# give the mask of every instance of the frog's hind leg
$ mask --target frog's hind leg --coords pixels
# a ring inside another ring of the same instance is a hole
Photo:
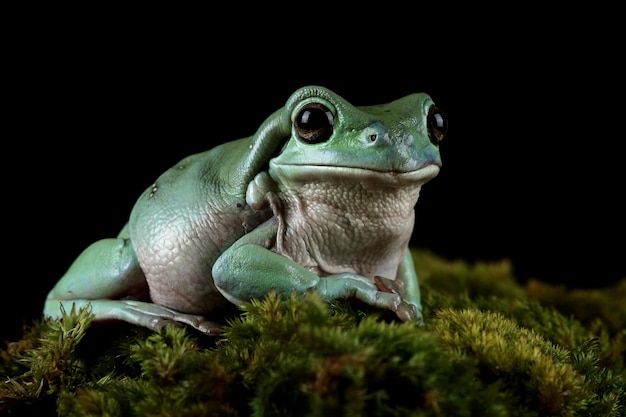
[[[66,307],[72,304],[79,308],[89,304],[97,304],[98,300],[116,299],[127,297],[142,298],[142,293],[147,294],[147,285],[142,271],[140,267],[129,239],[121,238],[101,239],[87,247],[73,263],[68,270],[52,289],[47,296],[44,307],[44,315],[58,318],[61,314],[60,304]],[[99,318],[98,309],[94,308],[97,320]],[[102,312],[102,316],[106,316],[106,312]]]
[[[63,309],[69,312],[73,307],[77,309],[89,307],[95,321],[121,320],[157,330],[166,325],[182,323],[190,325],[204,333],[213,334],[217,332],[218,326],[200,316],[185,314],[151,303],[148,298],[148,288],[143,271],[140,266],[129,238],[121,238],[101,239],[92,244],[83,251],[49,293],[44,305],[44,316],[52,318],[61,318]]]

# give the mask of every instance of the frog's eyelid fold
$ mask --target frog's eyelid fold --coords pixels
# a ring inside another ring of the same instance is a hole
[[[335,116],[337,115],[337,111],[334,104],[325,99],[321,97],[307,97],[302,100],[292,107],[291,113],[291,117],[292,123],[295,122],[296,116],[300,113],[302,109],[311,105],[315,105],[322,106],[326,108]]]

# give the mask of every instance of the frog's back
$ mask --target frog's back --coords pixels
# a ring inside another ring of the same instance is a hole
[[[130,216],[129,227],[131,240],[150,289],[150,294],[153,302],[188,313],[202,313],[221,308],[225,302],[214,286],[211,273],[212,266],[219,255],[247,231],[252,229],[270,216],[267,212],[255,212],[245,201],[246,187],[256,174],[246,165],[245,156],[250,147],[251,138],[245,138],[218,146],[208,151],[187,157],[164,173],[140,196]]]

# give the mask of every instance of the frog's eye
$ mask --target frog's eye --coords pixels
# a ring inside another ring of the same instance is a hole
[[[434,144],[437,145],[442,142],[447,132],[447,119],[444,113],[440,109],[433,105],[429,109],[427,117],[427,130],[430,141]]]
[[[294,126],[298,138],[307,143],[320,143],[328,140],[333,132],[334,116],[332,112],[325,106],[319,103],[310,103],[301,108],[295,119]]]

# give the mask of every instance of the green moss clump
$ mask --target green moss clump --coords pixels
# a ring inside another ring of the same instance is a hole
[[[23,339],[9,345],[7,350],[3,350],[0,355],[3,360],[0,372],[4,377],[0,385],[0,412],[6,412],[15,409],[23,409],[31,404],[42,404],[67,387],[76,387],[85,381],[86,371],[83,361],[75,355],[76,348],[85,335],[92,322],[92,317],[85,313],[80,314],[73,310],[68,314],[62,310],[63,319],[59,321],[49,321],[36,323],[31,327],[26,329]]]
[[[624,366],[626,343],[622,283],[608,290],[568,290],[534,282],[525,287],[516,284],[509,261],[473,264],[445,260],[426,251],[413,252],[420,276],[426,325],[399,322],[390,312],[380,311],[349,299],[325,303],[315,295],[283,297],[273,293],[242,306],[241,313],[230,320],[219,338],[203,336],[187,329],[168,328],[156,333],[124,323],[95,328],[88,310],[70,311],[60,321],[42,320],[26,330],[24,337],[1,350],[0,415],[123,416],[487,416],[626,416],[626,372]]]

